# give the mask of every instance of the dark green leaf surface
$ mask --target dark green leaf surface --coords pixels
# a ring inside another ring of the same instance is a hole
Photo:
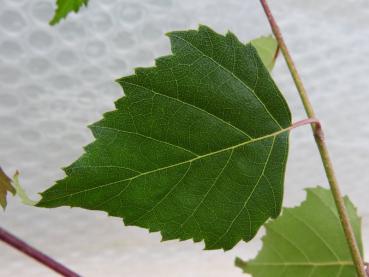
[[[247,273],[251,273],[253,277],[268,277],[272,276],[279,277],[357,277],[350,253],[330,190],[318,187],[311,189],[307,189],[307,198],[299,207],[283,209],[283,214],[277,219],[265,225],[266,230],[266,234],[263,238],[263,247],[255,259],[247,262],[244,262],[239,259],[235,262]],[[356,212],[355,208],[349,199],[345,197],[345,203],[354,232],[361,251],[362,253],[361,228],[361,221]]]
[[[86,153],[65,170],[68,176],[43,193],[39,206],[46,207],[70,206],[105,211],[111,215],[124,218],[124,224],[144,227],[152,231],[161,231],[164,240],[174,239],[204,241],[207,249],[230,249],[241,239],[248,241],[253,237],[261,225],[270,217],[278,217],[281,208],[284,174],[288,149],[288,128],[291,124],[289,108],[252,45],[243,45],[231,32],[224,36],[217,34],[203,25],[197,30],[173,32],[169,34],[173,55],[156,59],[156,67],[136,69],[135,75],[118,79],[126,95],[116,102],[116,110],[105,114],[102,120],[90,126],[96,141],[86,147]]]
[[[76,14],[83,5],[87,6],[88,0],[57,0],[56,5],[57,3],[57,7],[55,11],[54,17],[51,19],[50,24],[53,25],[57,24],[60,20],[66,17],[71,12],[76,12]]]

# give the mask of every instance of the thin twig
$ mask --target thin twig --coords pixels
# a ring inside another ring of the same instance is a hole
[[[325,170],[330,186],[331,190],[340,218],[344,232],[355,266],[357,273],[359,277],[365,277],[365,272],[364,265],[354,234],[347,212],[338,183],[324,138],[322,129],[320,125],[314,125],[312,127],[316,143],[318,147]],[[277,40],[298,91],[308,117],[312,118],[316,118],[315,113],[301,79],[295,66],[291,56],[285,43],[279,28],[266,1],[267,0],[260,0],[273,32]]]
[[[53,259],[21,240],[2,228],[0,226],[0,240],[17,249],[25,254],[29,256],[63,276],[70,277],[77,277],[81,275],[79,275]]]

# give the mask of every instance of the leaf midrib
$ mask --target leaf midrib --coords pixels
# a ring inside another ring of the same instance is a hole
[[[279,130],[270,134],[253,139],[244,141],[244,142],[231,146],[212,152],[202,155],[200,155],[194,158],[174,164],[141,173],[126,179],[120,180],[106,184],[91,188],[83,190],[56,198],[48,200],[43,201],[43,203],[46,203],[61,199],[82,193],[98,189],[126,181],[131,181],[142,176],[170,168],[182,165],[187,163],[191,163],[197,160],[202,159],[209,156],[215,155],[220,153],[238,148],[243,146],[249,144],[266,139],[271,137],[275,137],[280,134],[288,131],[292,128],[290,127]],[[109,127],[95,125],[90,128],[108,129],[106,130],[123,131],[118,129]],[[78,168],[83,168],[82,166]]]

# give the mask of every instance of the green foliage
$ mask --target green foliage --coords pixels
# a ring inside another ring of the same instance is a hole
[[[184,240],[205,241],[206,249],[230,249],[242,239],[247,241],[253,238],[260,226],[270,217],[278,217],[281,208],[284,174],[288,150],[288,128],[291,124],[290,111],[283,97],[270,76],[252,44],[243,45],[231,32],[223,36],[202,25],[199,30],[181,31],[169,33],[173,55],[156,59],[156,67],[136,69],[135,74],[118,80],[127,95],[116,102],[116,110],[105,114],[102,120],[90,126],[96,141],[86,147],[86,153],[64,171],[69,175],[44,192],[38,206],[51,208],[65,205],[105,211],[113,216],[122,217],[126,225],[134,225],[161,232],[163,240],[176,239]]]
[[[271,35],[263,37],[262,37],[255,39],[251,41],[252,45],[256,48],[259,55],[264,64],[268,69],[270,71],[273,69],[277,55],[279,50],[278,43],[275,38]]]
[[[32,206],[36,205],[37,201],[34,201],[30,199],[26,192],[21,185],[19,181],[19,173],[17,170],[13,177],[13,181],[14,187],[16,191],[16,195],[20,198],[21,202],[26,205]]]
[[[2,169],[0,166],[0,204],[4,210],[6,210],[5,209],[7,205],[7,193],[9,192],[15,195],[16,192],[14,187],[13,187],[11,179],[8,177]]]
[[[88,0],[57,0],[56,5],[57,3],[57,7],[55,11],[54,17],[51,19],[50,24],[53,25],[57,24],[62,19],[66,17],[71,12],[76,12],[76,14],[83,5],[87,6],[88,2]]]
[[[235,262],[247,273],[251,273],[253,277],[268,277],[273,276],[294,277],[298,276],[321,277],[339,276],[350,277],[355,277],[356,273],[355,269],[339,218],[337,213],[332,195],[329,190],[318,187],[311,189],[307,189],[307,198],[299,207],[283,209],[282,215],[277,219],[265,225],[266,230],[266,234],[263,238],[263,247],[255,259],[245,262],[239,259]],[[355,235],[357,242],[362,253],[361,230],[361,221],[357,214],[355,208],[349,199],[345,196],[344,200]]]

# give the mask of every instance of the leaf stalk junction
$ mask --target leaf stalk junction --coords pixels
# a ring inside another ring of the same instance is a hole
[[[322,161],[330,187],[340,218],[344,232],[352,257],[357,273],[359,277],[366,277],[365,268],[354,234],[347,212],[344,202],[334,170],[333,166],[320,124],[315,124],[312,129],[317,146],[321,156]],[[314,110],[307,93],[302,81],[284,40],[279,27],[274,17],[266,0],[260,0],[260,1],[270,25],[274,35],[278,42],[280,48],[291,74],[306,112],[309,118],[316,118]]]

